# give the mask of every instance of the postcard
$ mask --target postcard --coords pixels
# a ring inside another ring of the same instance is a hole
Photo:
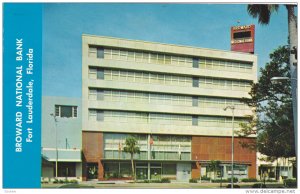
[[[217,188],[222,190],[263,188],[268,189],[281,188],[293,190],[297,188],[297,64],[297,4],[256,4],[152,3],[3,3],[3,188],[9,189],[28,188],[109,188],[210,189]]]

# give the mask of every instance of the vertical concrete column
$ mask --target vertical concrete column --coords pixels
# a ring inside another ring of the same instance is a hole
[[[149,133],[148,135],[148,143],[147,141],[148,149],[148,160],[151,160],[151,150],[150,139],[151,137]]]
[[[148,180],[150,180],[150,162],[148,162]]]
[[[82,161],[82,179],[83,181],[87,181],[87,166],[86,161],[84,158]]]
[[[82,170],[83,172],[82,168],[82,164],[80,162],[76,162],[76,177],[79,177],[81,182],[82,180],[81,176],[82,178]]]
[[[102,161],[99,160],[98,163],[98,180],[103,180],[104,178],[104,169]]]
[[[151,159],[151,143],[150,145],[151,134],[148,134],[148,144],[147,142],[148,148],[148,172],[147,170],[148,174],[148,180],[150,180],[150,162],[149,162]]]

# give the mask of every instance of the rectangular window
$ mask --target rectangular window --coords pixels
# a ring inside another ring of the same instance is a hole
[[[97,77],[97,68],[90,67],[89,70],[89,78],[92,79],[96,79]]]
[[[76,163],[74,162],[58,162],[58,177],[76,177]],[[54,168],[54,175],[55,173],[55,166]]]
[[[104,57],[104,48],[97,48],[97,58],[99,58],[103,59]]]
[[[197,58],[193,58],[193,68],[199,68],[199,59]]]
[[[72,117],[72,107],[70,106],[61,106],[60,110],[61,109],[60,115],[61,114],[60,116],[63,117]]]
[[[127,60],[130,61],[134,61],[135,59],[135,53],[130,51],[128,51],[128,53]]]
[[[199,87],[199,78],[193,77],[193,87]]]
[[[97,94],[97,90],[95,89],[89,89],[89,100],[94,100],[98,99],[96,98]]]
[[[198,116],[192,116],[192,124],[193,126],[197,126],[198,124]]]
[[[127,60],[127,55],[128,55],[127,51],[122,51],[121,49],[120,54],[120,59],[123,60]]]
[[[96,121],[96,114],[97,114],[96,110],[89,110],[89,120],[92,121]]]
[[[104,121],[104,112],[102,111],[97,111],[97,121]]]
[[[97,100],[102,100],[100,101],[104,100],[104,91],[102,90],[97,90]]]
[[[101,79],[104,80],[104,70],[102,69],[97,69],[97,79]]]
[[[165,55],[165,64],[169,64],[167,65],[171,64],[171,56]]]
[[[111,59],[112,57],[112,50],[110,49],[104,49],[104,58],[107,59]]]
[[[64,117],[68,118],[77,117],[77,106],[71,106],[59,105],[55,105],[55,115],[59,117]]]
[[[192,105],[194,106],[198,106],[198,97],[193,96],[192,99]]]
[[[73,107],[75,106],[71,107],[73,108],[73,117],[77,117],[77,107]]]
[[[55,106],[55,116],[60,116],[60,106]]]
[[[96,58],[97,52],[97,48],[92,46],[89,46],[88,55],[89,57]]]

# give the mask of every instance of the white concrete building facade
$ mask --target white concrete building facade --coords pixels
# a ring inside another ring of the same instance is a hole
[[[165,177],[178,180],[186,180],[203,176],[208,163],[212,160],[221,160],[225,177],[229,177],[232,173],[239,178],[256,177],[257,172],[256,163],[256,153],[242,148],[238,141],[254,141],[256,137],[246,138],[235,138],[235,166],[232,172],[230,165],[231,153],[232,115],[230,110],[224,111],[224,107],[234,105],[235,127],[238,131],[239,123],[247,121],[246,115],[252,114],[251,108],[239,101],[243,98],[249,98],[251,83],[257,81],[257,56],[252,54],[174,45],[141,41],[89,35],[82,35],[82,119],[83,179],[130,178],[130,166],[129,155],[123,152],[126,136],[135,135],[138,140],[141,152],[135,155],[136,163],[136,175],[138,179],[157,179]]]

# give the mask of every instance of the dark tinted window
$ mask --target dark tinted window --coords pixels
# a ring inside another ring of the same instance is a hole
[[[235,39],[242,38],[247,38],[251,37],[251,31],[247,31],[245,32],[238,32],[233,34],[233,38]]]
[[[72,117],[72,106],[61,106],[61,117]]]

